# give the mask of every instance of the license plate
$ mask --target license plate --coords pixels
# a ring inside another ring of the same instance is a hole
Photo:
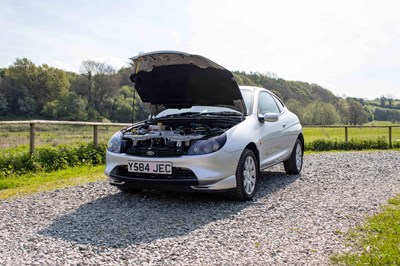
[[[152,162],[132,161],[128,161],[128,171],[131,172],[141,173],[162,174],[172,174],[172,163],[170,162]]]

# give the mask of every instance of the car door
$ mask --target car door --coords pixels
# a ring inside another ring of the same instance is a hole
[[[261,168],[263,168],[274,164],[280,162],[285,154],[285,150],[286,142],[285,136],[283,132],[285,128],[285,123],[281,117],[281,111],[273,98],[271,94],[265,91],[261,91],[258,96],[258,115],[261,119],[259,124],[260,136],[259,145],[260,143],[260,164]],[[266,121],[262,122],[262,116],[267,113],[273,113],[279,115],[278,121],[272,122]]]
[[[283,129],[282,133],[283,133],[282,139],[283,137],[284,139],[283,148],[286,152],[286,157],[290,154],[292,150],[298,134],[291,129],[291,127],[294,123],[293,119],[293,115],[287,110],[281,100],[274,95],[272,95],[272,96],[277,104],[279,109],[281,113],[279,119],[281,121]]]

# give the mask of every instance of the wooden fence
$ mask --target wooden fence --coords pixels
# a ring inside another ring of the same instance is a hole
[[[393,128],[400,128],[400,125],[395,125],[397,126],[303,126],[303,128],[343,128],[344,130],[345,140],[347,143],[349,138],[348,129],[351,128],[386,128],[388,129],[388,133],[389,147],[392,148],[393,140],[393,136],[392,131],[393,133]]]
[[[122,123],[112,123],[92,122],[70,121],[61,121],[39,120],[26,120],[24,121],[0,121],[0,125],[15,124],[29,124],[30,128],[30,142],[29,140],[30,146],[30,153],[33,153],[35,149],[35,125],[39,124],[62,125],[76,125],[89,126],[93,126],[93,143],[96,148],[98,145],[98,127],[101,126],[120,126],[122,127],[131,125],[132,124]]]
[[[98,126],[120,126],[122,127],[132,125],[127,123],[112,123],[92,122],[70,121],[61,121],[39,120],[27,120],[23,121],[0,121],[0,125],[15,124],[30,124],[30,152],[33,153],[35,149],[35,125],[38,124],[66,125],[72,125],[93,126],[93,143],[96,148],[98,145]],[[349,137],[348,130],[350,128],[388,128],[388,133],[389,147],[392,147],[393,136],[392,135],[392,128],[400,128],[400,124],[399,126],[304,126],[304,128],[344,128],[345,141],[348,142]]]

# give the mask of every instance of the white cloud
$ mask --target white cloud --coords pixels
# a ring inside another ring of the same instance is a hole
[[[399,92],[400,78],[395,70],[400,70],[400,17],[397,13],[400,8],[400,2],[383,0],[379,2],[370,0],[336,1],[297,1],[293,0],[275,1],[248,0],[244,2],[236,0],[151,1],[137,1],[121,0],[114,2],[91,1],[79,2],[63,2],[40,0],[33,2],[5,2],[0,12],[0,34],[6,41],[0,42],[0,66],[7,66],[17,57],[28,57],[36,63],[46,63],[76,71],[83,60],[92,59],[105,62],[117,68],[125,65],[129,57],[137,55],[139,51],[168,50],[180,50],[203,55],[232,70],[239,70],[277,73],[282,78],[325,84],[336,93],[344,91],[347,95],[363,97],[367,93],[375,97],[383,93],[390,93],[400,98]]]
[[[348,76],[356,72],[358,78],[347,84],[347,94],[361,97],[366,87],[374,93],[379,82],[372,82],[368,85],[368,77],[359,77],[366,68],[372,71],[379,66],[395,65],[399,63],[398,49],[391,47],[392,58],[385,56],[387,49],[395,41],[399,39],[400,20],[396,10],[400,10],[400,4],[394,1],[375,2],[371,1],[336,1],[332,2],[320,1],[248,1],[244,4],[240,1],[215,2],[211,1],[194,1],[189,9],[192,16],[192,31],[190,47],[194,51],[207,54],[221,64],[231,69],[259,71],[263,72],[272,71],[284,78],[325,84],[329,84],[335,91],[340,92],[339,85],[343,86],[341,79],[346,80]],[[387,89],[393,91],[396,85],[389,83]]]

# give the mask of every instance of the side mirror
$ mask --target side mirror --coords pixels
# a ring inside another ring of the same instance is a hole
[[[260,122],[277,122],[279,118],[279,115],[275,113],[266,113],[263,115],[259,115],[259,117],[258,117]]]

